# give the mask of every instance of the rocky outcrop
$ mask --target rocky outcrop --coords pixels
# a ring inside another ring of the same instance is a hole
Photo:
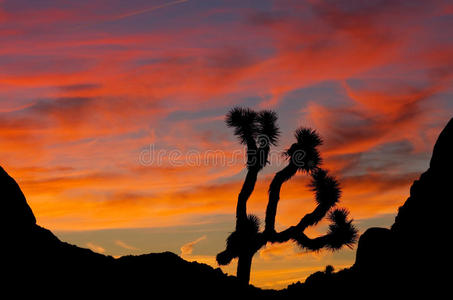
[[[31,209],[27,203],[24,195],[14,179],[9,176],[4,169],[0,165],[0,191],[2,194],[1,200],[2,212],[1,224],[5,226],[18,227],[30,227],[36,223],[35,217]]]
[[[445,244],[449,235],[448,230],[449,211],[450,203],[453,199],[453,157],[453,118],[441,133],[434,147],[429,169],[425,172],[412,185],[410,189],[410,196],[399,209],[394,223],[390,229],[380,228],[370,228],[360,238],[357,251],[356,261],[354,266],[358,271],[379,277],[386,276],[392,278],[410,277],[413,281],[422,278],[427,274],[435,274],[437,266],[434,262]]]
[[[399,209],[395,222],[392,226],[391,230],[402,238],[403,236],[407,239],[419,238],[423,232],[432,235],[447,228],[436,227],[446,225],[447,220],[443,218],[447,215],[448,207],[453,198],[453,118],[441,133],[434,147],[429,169],[421,175],[419,179],[414,182],[410,190],[410,196],[404,204]]]

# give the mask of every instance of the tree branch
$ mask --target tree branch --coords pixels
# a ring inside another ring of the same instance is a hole
[[[265,228],[265,232],[268,234],[272,234],[275,230],[275,221],[277,210],[278,203],[280,198],[280,193],[281,187],[285,181],[289,180],[297,171],[297,166],[290,162],[285,168],[280,171],[276,173],[270,185],[269,190],[269,199],[268,204],[266,209]]]

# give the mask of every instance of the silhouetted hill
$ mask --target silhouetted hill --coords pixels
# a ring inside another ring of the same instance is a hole
[[[393,296],[397,294],[432,290],[432,282],[437,282],[442,276],[437,269],[448,261],[447,250],[450,236],[447,225],[450,203],[453,199],[452,184],[453,156],[453,118],[440,135],[434,149],[429,169],[412,184],[409,198],[399,209],[395,222],[390,228],[370,228],[360,237],[355,264],[350,268],[336,272],[316,272],[303,283],[294,284],[282,291],[265,291],[249,286],[242,285],[235,277],[224,275],[222,271],[203,264],[188,262],[170,252],[115,258],[99,254],[61,241],[48,230],[37,225],[35,217],[17,183],[0,166],[0,179],[2,216],[1,225],[2,241],[0,261],[5,278],[2,282],[6,289],[13,289],[16,297],[29,293],[44,295],[48,298],[72,297],[77,296],[90,299],[95,297],[162,298],[188,297],[220,299],[233,297],[266,298],[299,298],[314,296],[320,299],[335,296],[362,298],[379,295]]]
[[[4,287],[13,289],[20,294],[31,292],[54,298],[67,295],[91,298],[96,296],[107,297],[146,297],[150,299],[168,297],[173,298],[177,296],[204,298],[216,298],[220,295],[226,297],[239,294],[257,297],[271,295],[272,291],[265,291],[249,286],[244,286],[234,277],[225,275],[220,269],[214,269],[207,265],[194,262],[187,262],[172,252],[158,253],[136,256],[125,256],[117,259],[60,241],[52,232],[37,225],[36,220],[17,183],[0,166],[0,185],[2,196],[2,253],[0,258],[3,274],[7,276],[1,281]]]

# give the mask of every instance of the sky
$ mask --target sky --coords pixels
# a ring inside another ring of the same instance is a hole
[[[302,125],[316,129],[325,141],[321,149],[325,167],[341,181],[343,191],[340,206],[348,208],[361,232],[372,226],[391,226],[398,207],[408,198],[410,185],[428,166],[431,151],[437,135],[453,115],[453,1],[353,0],[281,0],[275,1],[165,0],[77,0],[0,0],[0,164],[18,181],[40,225],[52,230],[63,240],[112,256],[171,250],[189,260],[196,260],[217,267],[214,256],[224,249],[226,236],[234,229],[234,215],[237,196],[245,175],[244,149],[224,123],[224,115],[233,107],[239,105],[257,110],[272,109],[278,113],[282,135],[279,145],[272,149],[271,164],[259,176],[255,191],[248,203],[249,212],[263,217],[267,201],[267,190],[274,173],[286,165],[279,154],[293,143],[295,129]],[[354,262],[354,248],[335,252],[305,253],[292,243],[267,246],[255,255],[250,282],[262,288],[282,288],[332,264],[338,271]],[[315,206],[306,175],[299,174],[283,186],[277,217],[277,229],[293,225]],[[311,237],[326,232],[326,222],[308,231]],[[236,261],[221,270],[234,275]]]

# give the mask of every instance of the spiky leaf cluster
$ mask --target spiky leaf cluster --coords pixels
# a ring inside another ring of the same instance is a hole
[[[307,147],[315,148],[323,144],[323,142],[317,131],[310,128],[306,128],[303,127],[299,128],[295,131],[295,137],[297,141],[297,143],[302,144],[303,144]]]
[[[259,112],[257,118],[258,126],[258,133],[262,140],[258,140],[259,146],[264,147],[268,147],[270,143],[275,146],[278,144],[278,140],[280,135],[280,130],[276,123],[278,116],[274,111],[266,110],[262,110],[264,111]]]
[[[352,223],[352,219],[348,220],[349,213],[346,209],[342,208],[343,209],[335,209],[329,214],[329,218],[332,223],[329,226],[328,235],[328,242],[326,247],[331,250],[337,250],[344,246],[352,247],[353,244],[357,241],[358,235],[358,231]]]
[[[284,153],[297,168],[302,171],[310,172],[315,170],[321,165],[322,161],[319,150],[316,148],[322,144],[322,140],[316,131],[309,128],[300,128],[296,130],[295,135],[297,142],[295,143]]]
[[[228,127],[234,128],[234,133],[239,139],[242,144],[246,144],[251,141],[259,142],[259,146],[268,147],[271,145],[277,145],[280,134],[280,130],[276,123],[278,117],[275,112],[267,110],[256,112],[248,108],[236,107],[227,112],[225,121]]]
[[[225,121],[228,127],[234,127],[234,133],[239,139],[242,144],[246,144],[255,139],[257,134],[257,113],[254,111],[248,108],[235,107],[227,113]]]
[[[228,112],[225,121],[228,127],[234,128],[234,133],[239,139],[240,143],[247,145],[247,168],[257,168],[258,171],[265,167],[268,162],[268,156],[270,149],[270,145],[277,145],[280,132],[276,122],[278,117],[275,112],[267,110],[256,112],[248,108],[236,107]]]
[[[339,201],[341,194],[340,186],[337,180],[332,176],[328,175],[327,171],[319,168],[311,173],[312,179],[309,185],[310,189],[315,193],[315,197],[317,204],[325,206],[329,208],[333,206]]]
[[[259,233],[260,229],[260,222],[259,218],[255,215],[247,215],[247,221],[243,224],[235,231],[230,234],[226,241],[226,250],[218,254],[216,258],[217,262],[221,265],[226,265],[230,263],[233,258],[239,257],[240,253],[251,251],[255,246],[257,237]]]

